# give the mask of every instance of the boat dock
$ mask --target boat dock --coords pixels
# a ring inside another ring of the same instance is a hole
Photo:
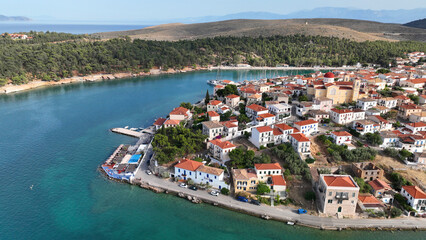
[[[136,131],[131,130],[124,128],[112,128],[111,130],[112,132],[121,134],[137,138],[141,138],[143,135],[143,133]]]

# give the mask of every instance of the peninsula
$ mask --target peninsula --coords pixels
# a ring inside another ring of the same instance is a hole
[[[167,117],[156,119],[152,126],[144,129],[128,128],[113,130],[139,139],[135,145],[120,145],[101,167],[109,178],[127,182],[158,192],[171,193],[197,203],[203,202],[264,218],[323,229],[426,229],[426,194],[424,190],[426,159],[423,151],[426,146],[426,127],[423,110],[426,102],[424,52],[413,52],[395,60],[399,64],[389,69],[336,70],[324,73],[320,71],[310,74],[238,82],[220,79],[207,82],[215,86],[212,95],[207,91],[205,98],[195,104],[182,103],[171,111]]]

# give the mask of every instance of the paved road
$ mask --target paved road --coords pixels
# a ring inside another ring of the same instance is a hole
[[[334,228],[374,228],[378,227],[385,228],[415,228],[426,229],[426,219],[422,219],[410,217],[395,219],[340,219],[321,217],[306,214],[302,215],[297,214],[295,209],[283,206],[272,207],[264,204],[258,206],[238,201],[231,197],[222,195],[218,196],[212,196],[206,191],[199,190],[195,191],[188,189],[179,187],[177,183],[162,179],[155,176],[146,174],[147,165],[145,161],[134,176],[140,178],[151,186],[160,188],[175,192],[181,192],[187,195],[194,196],[208,202],[215,202],[226,207],[253,214],[259,216],[265,214],[277,220],[286,221],[291,221],[315,227]]]

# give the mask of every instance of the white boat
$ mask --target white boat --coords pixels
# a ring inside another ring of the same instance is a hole
[[[130,127],[128,126],[123,127],[126,129],[127,129]]]
[[[130,130],[134,131],[138,130],[138,128],[130,128]]]
[[[218,85],[221,83],[217,80],[208,80],[207,83],[214,86]]]
[[[296,223],[289,221],[286,223],[289,225],[294,225]]]

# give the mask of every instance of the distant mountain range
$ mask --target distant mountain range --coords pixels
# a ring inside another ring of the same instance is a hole
[[[10,16],[0,15],[0,21],[31,21],[31,19],[27,17],[19,16]]]
[[[426,18],[425,18],[423,19],[422,19],[414,21],[404,24],[406,26],[418,28],[421,28],[426,29]]]
[[[267,20],[282,19],[313,18],[337,18],[352,19],[374,21],[386,23],[405,23],[426,17],[426,8],[407,10],[371,10],[357,9],[343,8],[324,7],[320,8],[316,8],[312,10],[300,11],[288,14],[280,14],[265,12],[244,12],[220,16],[209,16],[192,18],[178,19],[173,19],[167,22],[198,23],[218,21],[238,19],[263,19]]]

